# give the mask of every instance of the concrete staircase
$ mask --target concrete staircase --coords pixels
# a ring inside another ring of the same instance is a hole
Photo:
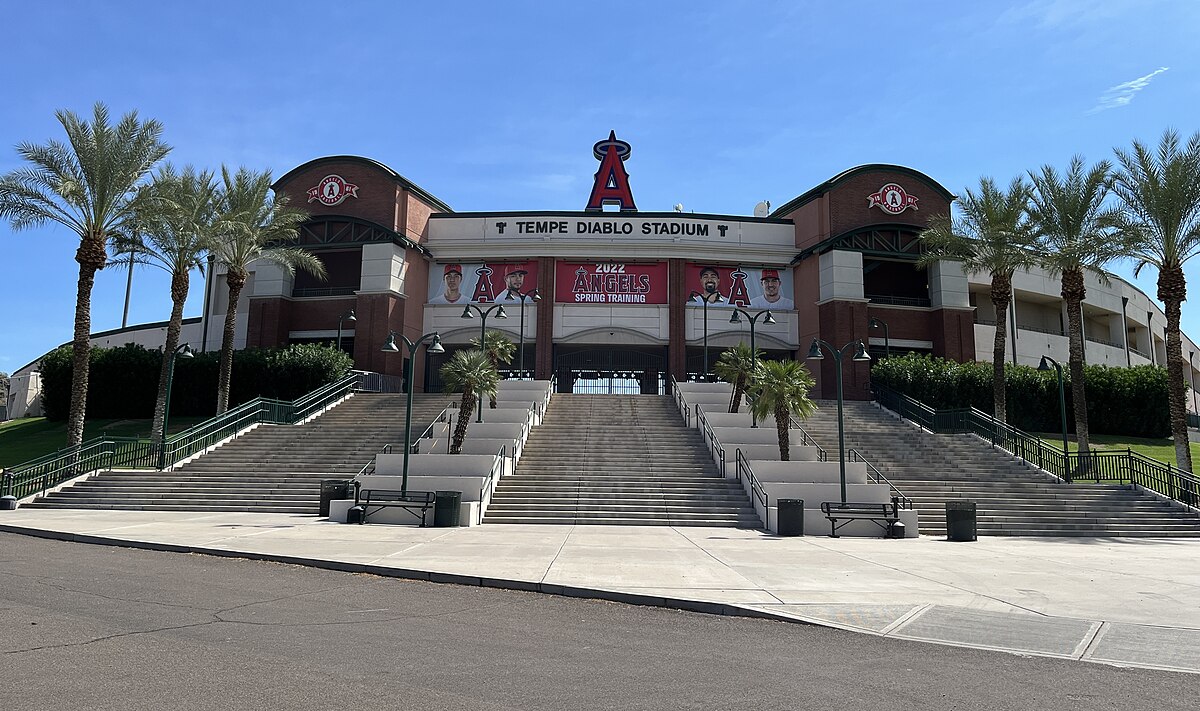
[[[920,534],[945,536],[945,501],[970,500],[977,502],[977,530],[979,535],[1044,536],[1123,536],[1156,537],[1200,536],[1200,518],[1157,498],[1124,485],[1066,484],[971,435],[931,434],[895,418],[868,402],[845,402],[846,447],[857,449],[910,500],[919,512]],[[829,454],[830,461],[836,461],[838,449],[836,401],[819,401],[820,411],[801,425]]]
[[[116,509],[175,511],[245,511],[317,515],[321,478],[351,478],[385,446],[404,442],[405,395],[359,393],[303,425],[263,425],[167,473],[163,471],[108,471],[22,506],[33,508]],[[416,438],[454,397],[449,395],[414,394],[412,434]]]
[[[515,474],[500,481],[483,523],[532,523],[759,527],[763,526],[737,480],[720,478],[697,430],[686,427],[669,397],[645,395],[626,396],[554,394],[542,424],[531,432]]]

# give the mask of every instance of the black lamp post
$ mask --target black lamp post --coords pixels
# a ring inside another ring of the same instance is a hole
[[[525,303],[527,299],[539,303],[541,299],[537,287],[526,292],[521,292],[510,289],[508,293],[510,297],[519,299],[521,303],[520,317],[519,350],[519,367],[522,372],[522,377],[525,370],[524,355],[524,341]]]
[[[1062,366],[1055,360],[1049,356],[1043,355],[1038,367],[1038,371],[1049,371],[1051,364],[1056,371],[1059,395],[1063,447],[1064,455],[1068,454],[1067,417],[1065,403],[1065,392]]]
[[[351,309],[339,316],[338,324],[337,347],[339,351],[342,350],[342,326],[343,322],[354,323],[356,320],[355,311]]]
[[[865,345],[861,340],[848,343],[840,349],[836,349],[828,343],[820,339],[814,339],[807,356],[807,360],[823,360],[822,347],[828,350],[835,360],[836,384],[836,397],[838,416],[839,455],[841,494],[841,499],[844,504],[847,500],[847,489],[845,463],[844,423],[843,416],[843,388],[842,361],[846,351],[852,346],[856,349],[851,361],[856,362],[870,362],[871,358],[867,352]]]
[[[404,440],[404,451],[401,495],[406,494],[409,465],[409,458],[411,451],[411,416],[414,384],[413,380],[415,353],[420,344],[427,339],[432,339],[427,348],[427,353],[439,354],[446,352],[440,342],[440,335],[436,331],[419,337],[415,342],[402,335],[400,337],[409,350],[409,357],[406,362],[404,378],[407,395],[407,403],[405,417]],[[394,331],[389,333],[388,339],[381,349],[384,352],[400,352],[396,342],[397,335]]]
[[[869,319],[869,328],[882,328],[884,334],[885,358],[890,358],[890,344],[888,323],[873,317]]]
[[[755,343],[755,326],[758,319],[765,316],[763,323],[767,325],[772,325],[777,323],[770,310],[763,310],[758,312],[752,316],[749,312],[740,308],[734,308],[729,323],[737,324],[741,322],[740,314],[744,314],[749,321],[750,327],[750,345],[754,359],[757,360],[757,353]]]
[[[755,364],[757,363],[757,352],[755,342],[755,326],[758,318],[765,316],[763,323],[769,325],[777,323],[770,311],[771,310],[763,310],[758,312],[752,316],[749,312],[739,308],[734,308],[733,312],[729,321],[731,323],[737,324],[741,322],[740,314],[744,314],[749,319],[750,327],[750,345],[752,352],[752,358]],[[752,427],[757,428],[757,418],[751,407],[752,421]]]
[[[486,330],[486,319],[495,311],[497,319],[506,319],[507,317],[502,304],[496,304],[485,310],[480,307],[473,304],[467,304],[461,316],[463,319],[470,319],[474,317],[472,309],[481,316],[480,346],[483,347]],[[477,422],[482,422],[483,400],[483,393],[480,392],[479,397]]]
[[[185,343],[176,348],[170,356],[168,367],[162,428],[160,436],[159,461],[158,469],[162,470],[166,468],[166,449],[170,404],[175,362],[177,357],[192,359],[194,355],[189,344]]]
[[[709,356],[708,333],[708,316],[707,312],[709,305],[709,299],[707,295],[694,290],[689,295],[688,301],[695,303],[698,299],[703,305],[703,355],[704,363],[702,380],[707,381],[709,377]]]

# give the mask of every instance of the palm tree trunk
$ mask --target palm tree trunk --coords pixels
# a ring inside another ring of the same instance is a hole
[[[1177,467],[1191,473],[1192,467],[1187,421],[1186,398],[1187,383],[1184,378],[1180,324],[1181,304],[1186,298],[1186,279],[1180,266],[1159,271],[1158,296],[1164,304],[1166,315],[1166,351],[1171,429],[1175,447]]]
[[[460,454],[467,432],[474,409],[476,396],[470,388],[464,388],[459,410],[459,418],[456,424],[449,452],[451,454]]]
[[[80,265],[77,286],[77,296],[73,342],[73,363],[72,388],[67,430],[69,447],[82,443],[86,415],[90,368],[90,316],[91,296],[96,272],[104,267],[106,260],[106,236],[101,234],[86,237],[82,240],[76,254],[76,261]]]
[[[994,415],[997,420],[1006,423],[1006,398],[1005,351],[1007,337],[1008,313],[1012,297],[1012,273],[992,273],[991,298],[996,314],[996,324],[993,348],[993,381]]]
[[[67,428],[67,446],[79,445],[83,439],[89,381],[90,359],[90,298],[95,276],[95,270],[81,263],[78,277],[74,333],[72,346],[73,354],[73,368],[71,396]]]
[[[735,414],[739,412],[740,404],[745,386],[745,378],[739,375],[736,379],[730,403],[729,412]]]
[[[774,414],[776,423],[780,453],[780,461],[790,461],[790,434],[789,430],[790,420],[790,413],[786,408],[780,407],[776,407]]]
[[[1083,340],[1081,302],[1086,296],[1086,288],[1082,269],[1065,270],[1062,276],[1062,296],[1066,305],[1068,325],[1069,349],[1069,365],[1078,449],[1081,455],[1090,451],[1087,409],[1084,376],[1084,344]]]
[[[167,380],[171,360],[178,346],[184,307],[188,293],[189,277],[187,273],[173,273],[171,290],[172,302],[172,310],[164,345],[152,430],[152,439],[159,441],[163,433],[163,426],[166,414]]]
[[[246,275],[231,271],[227,274],[228,296],[228,304],[224,322],[219,371],[219,378],[216,414],[221,414],[229,409],[233,348],[236,326],[236,312],[237,302],[246,281]]]

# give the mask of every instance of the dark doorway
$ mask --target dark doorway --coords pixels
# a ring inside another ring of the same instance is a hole
[[[555,363],[556,391],[562,393],[574,393],[620,395],[646,394],[659,395],[666,393],[666,347],[661,347],[556,346]]]

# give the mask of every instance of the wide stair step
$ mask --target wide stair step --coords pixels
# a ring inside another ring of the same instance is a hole
[[[847,447],[856,449],[913,502],[919,514],[921,534],[945,535],[945,502],[967,500],[975,502],[978,535],[1039,536],[1165,536],[1200,536],[1200,517],[1161,499],[1121,484],[1065,484],[982,440],[969,435],[934,435],[902,422],[869,403],[846,402],[844,412]],[[803,424],[805,432],[837,458],[836,402],[819,401],[819,411]]]
[[[528,524],[712,526],[758,528],[763,525],[739,484],[720,477],[697,430],[686,427],[670,399],[662,396],[601,396],[558,394],[550,401],[542,425],[532,431],[514,475],[501,479],[486,513],[484,523]]]
[[[24,505],[31,508],[55,508],[219,512],[245,511],[317,515],[321,479],[352,477],[387,444],[402,443],[404,414],[407,395],[359,393],[346,400],[316,418],[302,425],[265,425],[256,428],[169,472],[118,470],[102,473]],[[412,429],[414,436],[423,431],[454,398],[448,395],[413,394]]]

